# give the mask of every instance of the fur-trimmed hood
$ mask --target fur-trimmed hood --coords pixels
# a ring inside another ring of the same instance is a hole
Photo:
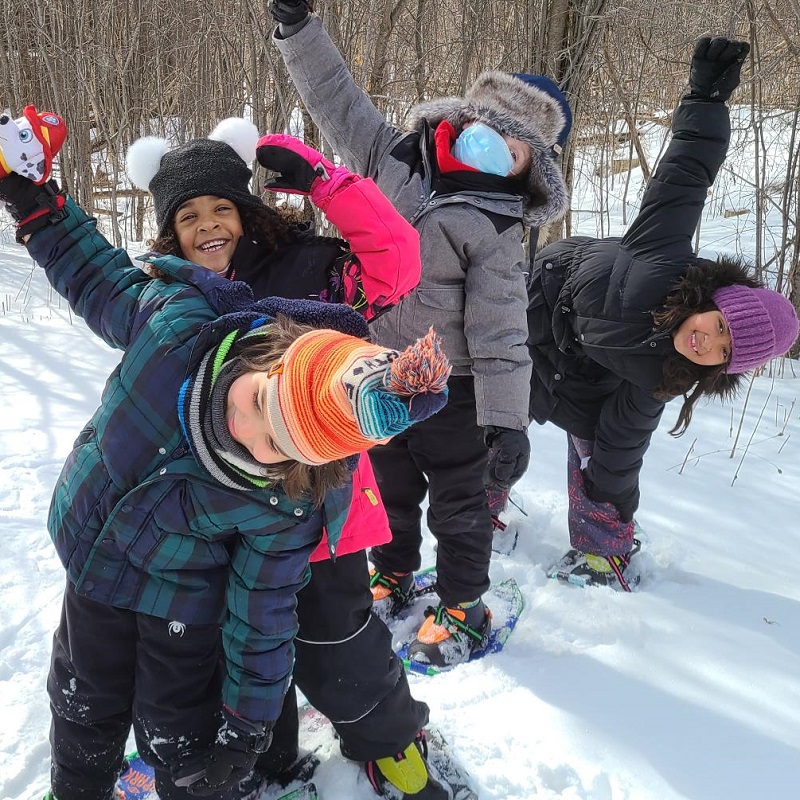
[[[559,102],[545,91],[504,72],[495,70],[482,73],[476,80],[463,97],[448,97],[422,102],[411,109],[407,123],[412,130],[422,131],[425,121],[433,128],[446,119],[457,131],[461,131],[465,125],[477,120],[504,134],[528,143],[532,150],[532,163],[527,175],[527,188],[525,218],[526,224],[538,227],[560,220],[568,210],[569,198],[563,175],[557,161],[556,147],[569,122]]]

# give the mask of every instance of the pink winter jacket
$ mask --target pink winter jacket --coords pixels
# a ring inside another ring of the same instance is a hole
[[[362,311],[369,321],[377,308],[383,311],[398,303],[419,284],[421,266],[418,233],[400,214],[372,181],[347,172],[344,167],[337,167],[329,182],[317,183],[311,193],[311,199],[348,242],[360,265],[360,281],[365,301]],[[368,456],[364,452],[353,475],[353,496],[349,513],[336,549],[337,557],[389,542],[391,534],[387,517]],[[310,558],[312,562],[330,558],[326,534]]]
[[[391,540],[391,533],[386,512],[381,500],[375,477],[367,454],[363,452],[353,475],[353,495],[349,512],[336,549],[337,556],[345,555],[385,543]],[[313,562],[330,559],[327,542],[327,535],[324,533],[322,540],[309,559]]]

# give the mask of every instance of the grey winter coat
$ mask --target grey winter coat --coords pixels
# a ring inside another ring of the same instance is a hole
[[[542,249],[537,255],[530,288],[529,345],[533,363],[530,417],[541,423],[550,420],[574,435],[596,442],[586,474],[594,488],[593,498],[634,508],[638,503],[638,478],[644,455],[666,405],[653,394],[660,382],[664,358],[674,350],[671,333],[655,331],[652,312],[660,307],[694,258],[692,239],[709,190],[726,156],[730,135],[729,113],[725,103],[686,99],[675,111],[672,124],[672,139],[644,193],[639,213],[621,239],[568,238]]]
[[[433,152],[427,123],[455,119],[465,111],[466,101],[447,97],[437,108],[419,107],[423,115],[413,132],[401,131],[389,125],[364,92],[355,83],[347,67],[316,15],[299,31],[285,39],[274,38],[306,108],[328,142],[350,169],[371,177],[421,236],[422,275],[419,287],[399,305],[386,313],[372,325],[376,340],[389,347],[402,349],[433,326],[441,336],[455,375],[474,375],[478,423],[521,430],[527,427],[531,369],[526,324],[528,264],[523,245],[524,224],[540,225],[564,214],[568,202],[562,181],[549,195],[539,191],[535,202],[519,194],[482,191],[461,191],[437,196],[433,191]],[[547,178],[558,171],[548,155]]]

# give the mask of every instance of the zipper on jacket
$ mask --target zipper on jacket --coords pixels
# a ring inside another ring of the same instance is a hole
[[[575,340],[578,345],[583,349],[598,349],[612,351],[617,351],[646,352],[645,347],[658,350],[663,349],[662,343],[670,336],[670,331],[664,331],[635,344],[621,345],[613,345],[599,344],[591,342],[586,342],[580,339],[580,334]]]
[[[436,190],[433,190],[429,196],[424,200],[409,222],[413,227],[424,212],[428,208],[432,205],[432,201],[436,194]]]
[[[423,171],[423,184],[428,182],[432,183],[432,170],[430,162],[429,147],[430,127],[427,121],[423,121],[423,129],[420,135],[420,152]],[[436,193],[434,189],[428,198],[423,198],[417,210],[409,221],[409,224],[414,225],[425,210]]]

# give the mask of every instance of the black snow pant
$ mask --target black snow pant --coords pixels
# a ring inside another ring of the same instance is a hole
[[[384,623],[371,613],[372,602],[366,553],[361,551],[329,560],[311,563],[311,581],[297,594],[299,631],[295,639],[296,656],[292,688],[285,698],[282,712],[273,729],[273,741],[269,751],[260,758],[255,767],[268,775],[278,773],[297,757],[298,725],[295,685],[303,692],[310,704],[330,720],[339,736],[343,756],[358,761],[370,761],[403,751],[427,723],[429,710],[426,704],[413,699],[402,664],[393,652],[391,635]]]
[[[483,440],[483,430],[477,423],[473,377],[457,376],[448,380],[449,396],[447,405],[432,417],[411,427],[385,445],[372,448],[370,457],[388,516],[393,537],[390,543],[371,549],[371,559],[379,571],[406,572],[417,570],[421,565],[421,506],[427,491],[429,504],[427,519],[428,527],[437,541],[437,593],[446,606],[478,599],[489,587],[489,569],[492,539],[492,524],[483,478],[489,454]]]
[[[55,634],[47,686],[51,707],[51,789],[58,800],[112,800],[131,726],[140,755],[154,767],[157,796],[163,800],[189,800],[192,796],[172,783],[169,767],[190,750],[202,750],[213,745],[221,720],[222,659],[219,625],[185,625],[99,603],[77,594],[68,581],[59,626]],[[217,800],[233,800],[235,794],[219,793],[211,796]]]

